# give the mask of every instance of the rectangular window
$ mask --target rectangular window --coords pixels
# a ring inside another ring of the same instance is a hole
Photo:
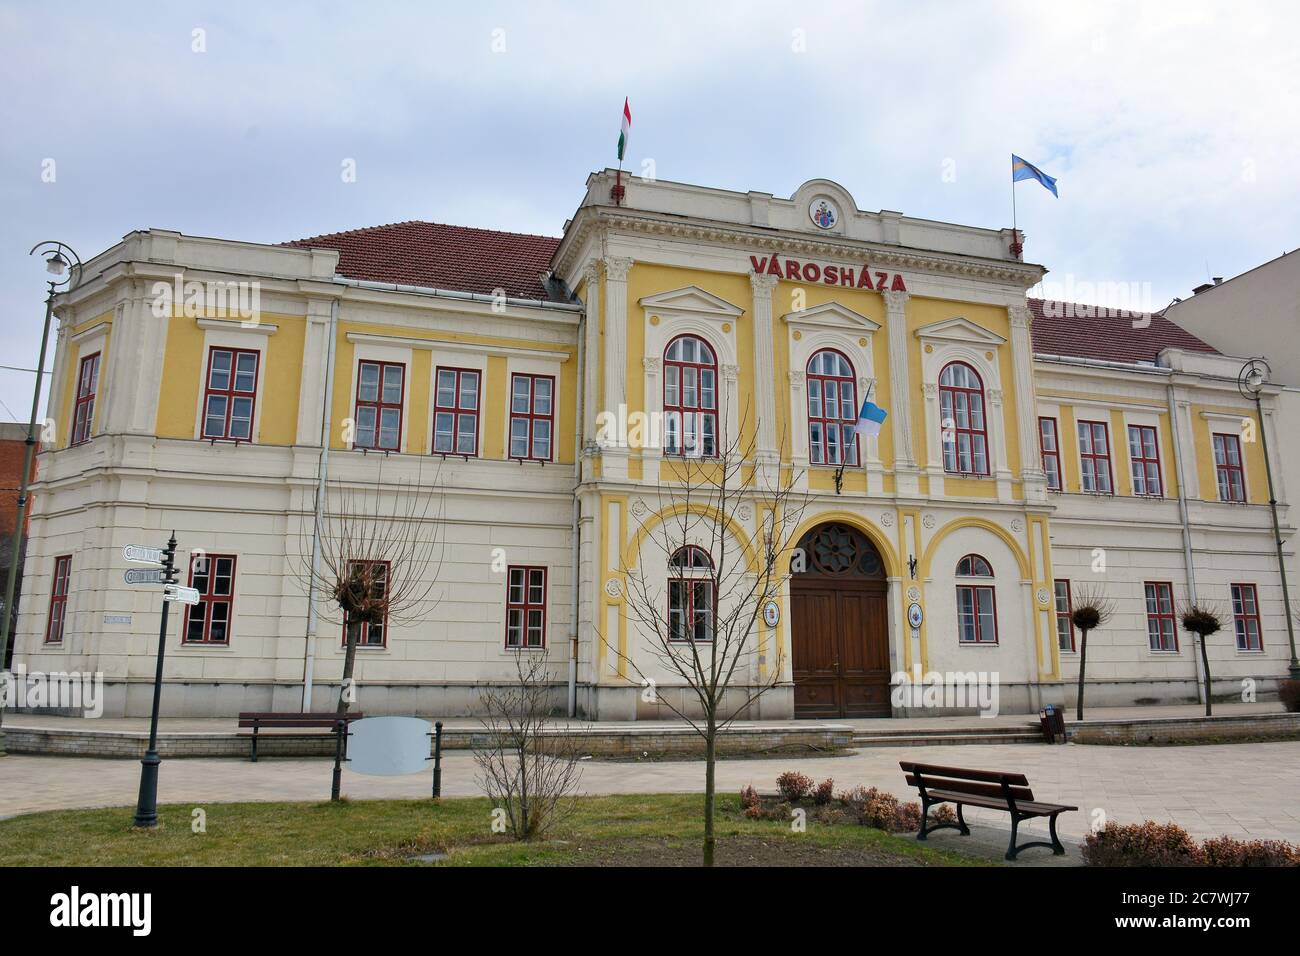
[[[1075,634],[1072,618],[1072,599],[1069,580],[1057,578],[1054,582],[1055,598],[1055,615],[1059,650],[1069,652],[1075,652]]]
[[[214,348],[210,352],[205,388],[202,433],[204,439],[243,441],[251,441],[253,416],[259,365],[259,352],[251,350],[221,349]]]
[[[973,585],[958,585],[957,590],[959,637],[960,643],[998,643],[994,591],[993,586]]]
[[[1254,584],[1231,584],[1231,596],[1236,636],[1236,646],[1239,651],[1255,652],[1262,651],[1262,640],[1256,588]]]
[[[1244,479],[1240,442],[1237,435],[1215,433],[1213,437],[1213,447],[1219,500],[1227,502],[1245,502]]]
[[[433,447],[434,453],[448,453],[469,456],[478,456],[478,433],[480,372],[476,370],[459,369],[439,367],[436,372]]]
[[[547,578],[547,569],[543,567],[524,567],[512,566],[508,570],[505,647],[510,648],[545,648]]]
[[[55,644],[63,642],[67,604],[69,593],[71,555],[55,557],[45,643]]]
[[[523,374],[513,374],[511,389],[510,440],[509,457],[513,459],[553,460],[553,417],[554,377]]]
[[[1129,452],[1134,496],[1163,497],[1156,427],[1151,426],[1128,425]]]
[[[190,586],[199,591],[199,603],[186,608],[186,617],[182,633],[184,643],[226,645],[230,643],[236,560],[235,556],[210,554],[192,559],[190,570]]]
[[[1151,651],[1178,652],[1176,622],[1172,592],[1172,584],[1164,582],[1148,582],[1144,583],[1149,644]]]
[[[367,587],[373,585],[373,592],[370,596],[371,601],[382,601],[385,595],[390,567],[390,563],[386,561],[353,560],[349,564],[349,576],[360,570],[368,568],[373,569],[373,578],[365,579]],[[387,630],[387,609],[386,604],[382,621],[362,622],[358,639],[358,648],[381,648],[386,646]],[[348,637],[346,620],[343,624],[342,645],[346,647]]]
[[[1081,465],[1081,486],[1084,493],[1113,494],[1113,488],[1107,423],[1088,421],[1079,421],[1078,425]]]
[[[362,360],[359,365],[356,403],[354,448],[398,451],[400,447],[403,409],[405,364]]]
[[[1039,417],[1039,432],[1042,467],[1047,479],[1048,490],[1062,491],[1062,481],[1057,421],[1051,417]]]
[[[91,437],[98,384],[100,353],[95,353],[81,359],[79,367],[71,444],[75,445],[85,442]]]

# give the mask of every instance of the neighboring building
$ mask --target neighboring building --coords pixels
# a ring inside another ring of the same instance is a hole
[[[739,680],[755,686],[780,659],[782,683],[749,711],[754,716],[891,714],[891,674],[996,672],[1004,711],[1070,699],[1078,658],[1066,617],[1072,593],[1096,581],[1116,604],[1116,617],[1089,640],[1089,699],[1093,704],[1196,699],[1199,661],[1173,614],[1189,598],[1188,543],[1199,597],[1240,612],[1210,650],[1217,693],[1238,694],[1247,678],[1268,694],[1288,661],[1254,410],[1235,390],[1236,362],[1167,320],[1095,319],[1073,306],[1025,299],[1045,271],[1010,254],[1011,233],[860,211],[842,186],[813,179],[790,198],[628,178],[622,204],[611,203],[614,170],[591,175],[586,195],[561,239],[407,222],[272,246],[136,231],[86,265],[86,281],[56,305],[60,321],[51,413],[65,439],[43,453],[18,652],[31,670],[103,670],[107,713],[147,713],[158,622],[158,593],[122,584],[122,545],[162,543],[168,533],[220,563],[169,641],[164,711],[200,715],[298,707],[310,657],[316,709],[331,705],[343,667],[340,623],[310,622],[301,574],[328,421],[329,482],[424,485],[441,468],[448,548],[437,583],[443,600],[423,624],[382,626],[358,653],[359,704],[367,713],[471,713],[482,685],[510,678],[515,646],[546,654],[562,676],[574,647],[579,713],[606,719],[663,717],[619,654],[655,673],[655,662],[625,603],[635,541],[665,519],[658,489],[680,475],[673,448],[619,448],[595,442],[600,412],[688,413],[704,433],[744,433],[759,477],[793,473],[810,499],[799,532],[812,557],[759,635],[768,654]],[[261,310],[256,323],[211,313],[154,318],[157,293],[181,281],[256,284]],[[730,515],[733,554],[760,542],[764,499],[756,492]],[[890,414],[878,438],[835,442],[868,394]],[[1277,439],[1276,389],[1267,390],[1263,426]],[[851,457],[838,494],[834,476],[842,447]],[[917,629],[906,618],[913,602],[925,612]],[[657,693],[682,693],[664,672]],[[1289,552],[1294,529],[1282,504]]]
[[[0,613],[4,613],[3,598],[11,561],[10,556],[14,526],[17,518],[17,501],[21,486],[27,426],[20,423],[0,422]],[[6,668],[14,653],[14,642],[10,641],[5,656],[9,659],[1,663]],[[15,592],[19,595],[21,584],[21,566]],[[35,477],[35,462],[31,476]]]

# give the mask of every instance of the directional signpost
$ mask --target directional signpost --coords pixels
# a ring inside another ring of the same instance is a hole
[[[198,592],[192,588],[179,586],[174,579],[177,542],[173,531],[165,550],[133,545],[123,548],[123,558],[129,562],[159,566],[152,570],[128,570],[125,575],[127,583],[153,583],[153,575],[164,587],[164,600],[162,608],[148,750],[143,759],[138,801],[134,822],[137,827],[155,827],[157,823],[157,787],[160,758],[157,752],[157,732],[169,609],[172,602],[179,601],[186,604],[198,603]]]
[[[128,569],[124,574],[125,584],[164,584],[164,577],[162,569]]]

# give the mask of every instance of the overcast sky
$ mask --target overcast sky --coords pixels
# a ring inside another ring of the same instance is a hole
[[[270,243],[408,218],[559,235],[591,171],[613,163],[623,96],[634,111],[627,167],[637,172],[650,157],[659,178],[788,196],[807,179],[826,176],[846,186],[861,208],[995,228],[1011,225],[1009,155],[1015,152],[1059,178],[1060,200],[1030,181],[1016,187],[1027,258],[1048,266],[1056,291],[1087,291],[1083,284],[1137,283],[1157,309],[1212,275],[1231,276],[1300,245],[1300,4],[1178,3],[726,3],[715,0],[639,3],[64,3],[0,2],[0,363],[31,368],[39,347],[45,271],[26,251],[40,239],[61,239],[87,259],[139,227]],[[0,368],[0,418],[27,420],[32,376]],[[356,161],[356,182],[345,183],[340,172],[346,159]]]

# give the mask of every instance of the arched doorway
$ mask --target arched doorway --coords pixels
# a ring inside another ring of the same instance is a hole
[[[796,565],[791,577],[792,666],[796,717],[836,718],[890,716],[890,679],[886,573],[879,554],[866,535],[846,524],[833,522],[811,529],[800,542],[804,562],[803,571]]]

